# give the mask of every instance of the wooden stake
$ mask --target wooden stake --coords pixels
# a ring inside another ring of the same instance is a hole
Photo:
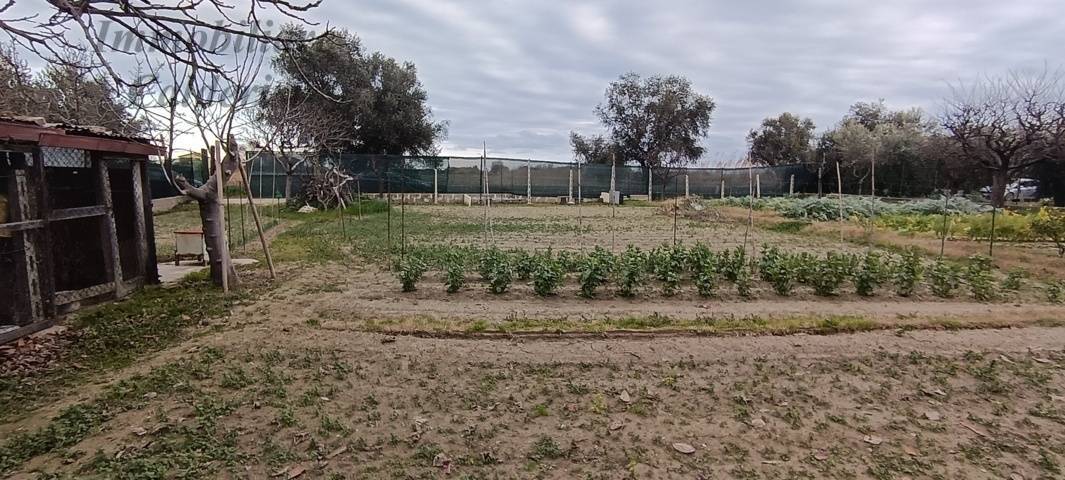
[[[214,145],[215,174],[217,193],[216,197],[219,205],[220,215],[225,216],[225,212],[223,207],[224,201],[224,191],[222,155],[222,150],[220,142],[216,141]],[[230,255],[228,241],[230,240],[227,238],[220,242],[225,251],[219,252],[221,259],[221,275],[223,292],[229,292],[229,281]]]
[[[844,216],[843,211],[844,212],[841,174],[840,165],[837,160],[836,167],[838,194],[839,217],[840,227],[839,231],[840,233],[840,238],[841,248],[844,240],[843,227]]]
[[[276,273],[270,250],[269,245],[266,239],[258,211],[251,194],[250,184],[242,162],[237,162],[241,174],[245,189],[249,202],[252,214],[264,253],[271,279],[276,279]]]

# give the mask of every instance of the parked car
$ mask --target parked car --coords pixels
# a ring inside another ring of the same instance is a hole
[[[1005,197],[1006,201],[1035,201],[1039,199],[1039,181],[1034,179],[1022,178],[1006,186]],[[992,187],[987,186],[980,189],[981,193],[985,199],[990,199]]]

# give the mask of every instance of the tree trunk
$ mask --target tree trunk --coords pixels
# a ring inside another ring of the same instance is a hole
[[[292,172],[286,172],[284,190],[284,195],[286,206],[290,201],[291,197],[292,179]]]
[[[222,261],[223,255],[227,248],[222,213],[223,206],[213,199],[207,200],[197,200],[199,208],[206,247],[209,263],[212,282],[217,285],[222,285]],[[230,263],[228,278],[229,285],[231,289],[239,286],[239,280],[235,270]]]
[[[1005,206],[1005,193],[1008,183],[1008,170],[1004,169],[997,169],[992,171],[991,201],[994,206],[1000,208]]]

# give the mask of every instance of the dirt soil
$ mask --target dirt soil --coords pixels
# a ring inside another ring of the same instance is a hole
[[[0,428],[0,439],[36,432],[51,419],[85,427],[50,430],[45,438],[78,438],[74,443],[16,463],[10,478],[465,478],[661,478],[710,479],[859,478],[1061,479],[1065,457],[1065,327],[1044,327],[1065,318],[1065,309],[1043,303],[982,303],[932,300],[924,291],[914,300],[884,295],[861,301],[849,293],[826,301],[805,291],[784,300],[762,289],[751,302],[725,292],[709,301],[688,291],[670,299],[649,290],[637,300],[618,299],[608,292],[593,301],[578,298],[572,280],[557,298],[536,299],[527,285],[516,285],[510,293],[493,297],[476,284],[455,295],[446,295],[439,277],[427,277],[412,294],[400,294],[396,279],[377,264],[360,260],[347,263],[281,264],[279,285],[268,295],[240,305],[226,318],[206,319],[190,340],[56,398],[55,402]],[[587,335],[476,336],[475,322],[494,324],[532,320],[588,321],[654,316],[683,321],[746,319],[824,318],[834,315],[859,317],[886,329],[854,334],[745,335],[713,336],[667,333],[599,333]],[[505,245],[567,248],[610,243],[612,225],[624,225],[614,238],[650,246],[672,239],[672,219],[651,208],[618,208],[616,224],[610,208],[586,208],[591,232],[573,229],[572,207],[515,207],[494,211],[495,233]],[[744,234],[733,222],[678,219],[678,237],[734,243]],[[757,229],[749,240],[785,242],[820,252],[839,247],[836,242]],[[434,221],[471,222],[473,208],[417,207],[434,214]],[[466,229],[434,240],[476,243],[478,232]],[[412,329],[462,333],[467,338],[403,335]],[[522,222],[534,222],[542,232],[530,239]]]

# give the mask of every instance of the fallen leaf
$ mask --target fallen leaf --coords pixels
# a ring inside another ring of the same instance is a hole
[[[685,454],[693,454],[696,450],[692,445],[684,443],[673,443],[672,447],[678,452]]]
[[[1011,479],[1009,480],[1024,480],[1024,478],[1021,474],[1017,473],[1012,473],[1009,478]]]
[[[137,436],[143,436],[147,434],[149,432],[143,428],[139,427],[136,427],[130,430]]]
[[[1048,364],[1052,363],[1052,361],[1048,359],[1040,358],[1034,358],[1033,360],[1039,363],[1044,364]]]
[[[864,442],[873,445],[879,445],[883,442],[883,438],[873,435],[866,435],[863,439]]]
[[[904,452],[905,453],[910,456],[915,457],[920,456],[920,454],[918,450],[908,445],[903,445],[902,448]]]
[[[614,421],[616,422],[612,422],[609,426],[610,431],[615,431],[620,429],[624,427],[623,423],[619,421]]]
[[[937,388],[933,389],[927,388],[923,388],[922,392],[930,396],[946,396],[946,393],[942,390]]]
[[[941,420],[942,416],[939,412],[930,410],[925,412],[925,418],[931,421],[937,421]]]
[[[301,476],[305,473],[306,469],[302,466],[297,466],[290,469],[287,474],[287,480],[291,480]]]

